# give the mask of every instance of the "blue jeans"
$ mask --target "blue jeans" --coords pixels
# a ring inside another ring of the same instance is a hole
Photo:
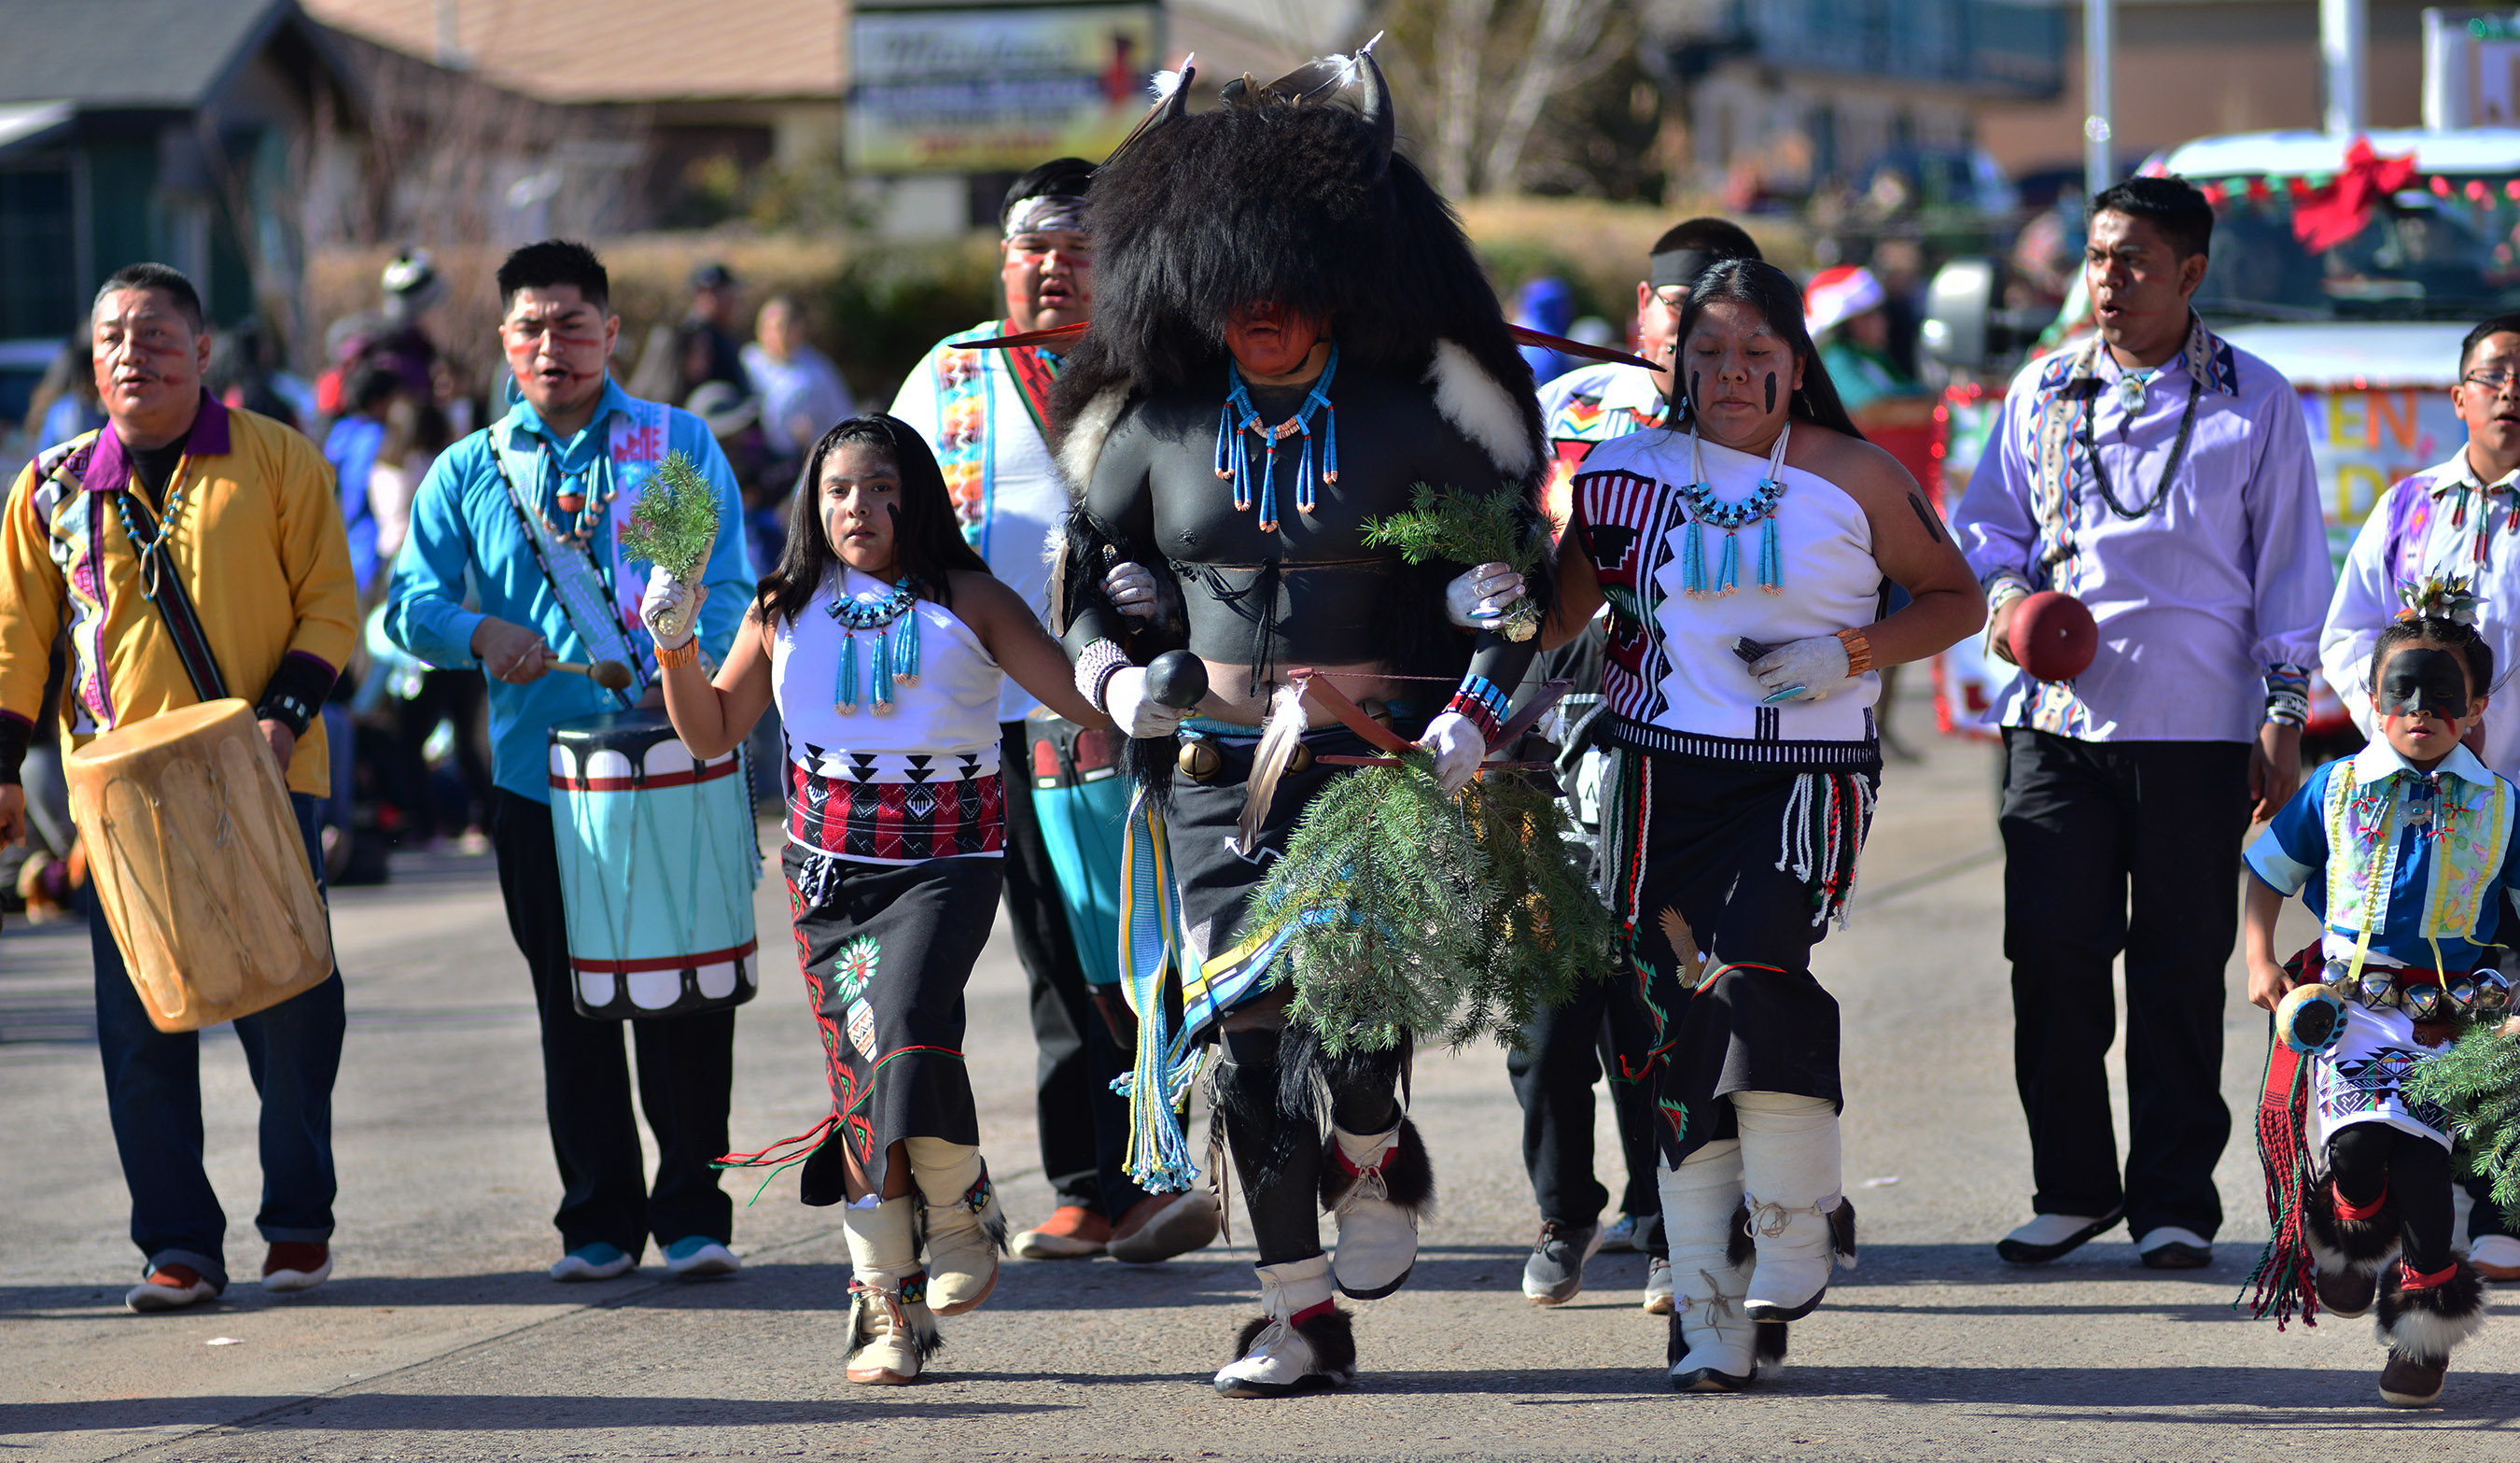
[[[148,1270],[171,1263],[188,1265],[222,1290],[228,1280],[222,1253],[226,1218],[204,1171],[198,1032],[161,1032],[152,1025],[102,911],[90,897],[98,1028],[112,1125],[132,1204],[131,1238],[147,1257]],[[337,969],[327,981],[273,1007],[232,1023],[261,1102],[258,1142],[265,1186],[256,1224],[266,1242],[327,1242],[333,1233],[336,1179],[331,1141],[331,1095],[339,1064],[345,1024],[343,983]],[[323,800],[292,793],[292,807],[321,892],[323,880],[319,836]]]

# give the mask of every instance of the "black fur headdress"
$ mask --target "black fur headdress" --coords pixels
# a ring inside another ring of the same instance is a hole
[[[1225,380],[1224,322],[1234,308],[1265,302],[1330,318],[1345,369],[1362,367],[1417,377],[1428,372],[1438,340],[1454,341],[1522,409],[1524,434],[1537,444],[1542,430],[1530,373],[1456,215],[1418,167],[1394,151],[1396,121],[1387,87],[1369,52],[1316,64],[1264,87],[1243,78],[1228,85],[1216,109],[1192,114],[1183,82],[1096,176],[1086,217],[1096,245],[1092,326],[1073,348],[1058,383],[1059,418],[1070,423],[1114,385],[1140,393]]]

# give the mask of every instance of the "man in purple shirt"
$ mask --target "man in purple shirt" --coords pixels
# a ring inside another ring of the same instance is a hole
[[[2029,364],[2018,377],[1953,524],[1990,600],[1990,646],[2008,663],[2007,630],[2025,595],[2051,588],[2082,600],[2100,627],[2095,661],[2071,682],[2040,682],[2019,671],[1997,698],[2007,762],[2000,820],[2006,852],[2004,941],[2016,1011],[2016,1079],[2034,1149],[2034,1216],[1996,1247],[2002,1259],[2024,1264],[2053,1260],[2126,1218],[2146,1266],[2204,1266],[2222,1212],[2211,1173],[2230,1132],[2220,1085],[2225,969],[2235,939],[2239,853],[2246,825],[2280,808],[2299,783],[2299,734],[2331,577],[2304,419],[2293,388],[2277,371],[2214,336],[2187,303],[2206,271],[2212,206],[2182,179],[2136,177],[2096,197],[2084,268],[2098,323],[2097,337]],[[2125,953],[2131,1139],[2121,1181],[2103,1062],[2117,1024],[2111,967]]]

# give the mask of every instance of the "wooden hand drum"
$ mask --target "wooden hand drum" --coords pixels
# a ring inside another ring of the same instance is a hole
[[[65,758],[71,812],[91,856],[92,882],[134,983],[155,1026],[167,1032],[197,1029],[263,1010],[324,981],[334,966],[328,919],[280,770],[247,702],[225,699],[161,714],[101,735]]]

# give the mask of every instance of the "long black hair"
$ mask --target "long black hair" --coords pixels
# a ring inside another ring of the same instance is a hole
[[[1785,341],[1794,358],[1803,365],[1803,384],[1789,398],[1788,419],[1807,422],[1864,440],[1864,435],[1848,413],[1805,326],[1802,295],[1789,276],[1776,266],[1755,258],[1731,258],[1712,263],[1694,282],[1677,324],[1674,374],[1675,389],[1685,389],[1687,379],[1680,357],[1699,318],[1711,303],[1726,302],[1746,305],[1757,311],[1772,331]],[[1671,426],[1684,431],[1692,424],[1694,407],[1683,398],[1684,407]]]
[[[844,419],[824,434],[809,454],[790,499],[786,542],[778,565],[758,582],[754,610],[767,625],[789,620],[810,606],[838,558],[825,531],[819,506],[821,474],[828,456],[845,443],[863,443],[888,453],[902,482],[894,528],[896,567],[918,579],[926,597],[950,610],[949,571],[991,573],[986,561],[962,535],[948,489],[929,445],[912,425],[880,412]]]

